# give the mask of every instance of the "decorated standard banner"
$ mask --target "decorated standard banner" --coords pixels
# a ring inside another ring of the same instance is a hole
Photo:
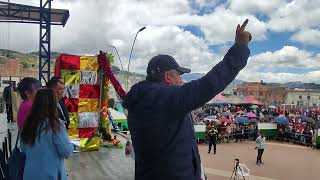
[[[265,129],[277,129],[277,123],[258,123],[258,130]]]
[[[269,137],[274,137],[277,133],[277,123],[258,123],[258,128],[259,132],[264,134],[265,135]]]

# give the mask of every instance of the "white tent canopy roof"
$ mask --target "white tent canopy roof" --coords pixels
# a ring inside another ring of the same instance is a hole
[[[112,116],[114,120],[126,120],[127,119],[126,115],[111,108],[108,108],[109,112],[110,110],[111,116]]]

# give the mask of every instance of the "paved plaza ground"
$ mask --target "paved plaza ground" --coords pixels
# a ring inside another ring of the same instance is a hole
[[[255,165],[256,160],[257,150],[254,149],[255,145],[254,142],[241,142],[243,143],[221,144],[217,144],[217,155],[207,153],[207,146],[203,145],[199,145],[202,161],[205,167],[205,170],[209,180],[228,180],[232,173],[234,161],[235,158],[239,158],[241,163],[246,164],[250,170],[251,175],[249,180],[271,180],[275,179],[284,180],[320,180],[320,151],[297,145],[284,144],[276,142],[268,142],[262,159],[265,164],[260,166]]]
[[[207,175],[209,180],[227,180],[231,176],[235,157],[239,158],[241,163],[246,164],[250,170],[251,175],[250,180],[320,180],[320,150],[316,150],[298,145],[292,145],[287,143],[267,142],[265,152],[263,157],[264,165],[258,166],[255,163],[257,152],[254,148],[255,146],[254,142],[248,141],[249,142],[217,144],[217,155],[207,153],[207,145],[199,145],[201,157]],[[113,149],[101,148],[101,151],[77,153],[65,161],[70,180],[134,180],[134,162],[131,158],[125,157],[123,149]],[[8,128],[13,130],[13,140],[14,142],[16,131],[16,123],[7,124],[5,118],[0,113],[0,141],[2,142]]]

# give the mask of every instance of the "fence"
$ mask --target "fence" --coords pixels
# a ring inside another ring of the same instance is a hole
[[[270,140],[282,141],[289,142],[302,145],[309,146],[313,147],[312,136],[303,134],[296,133],[292,133],[286,132],[288,133],[278,134],[274,137],[270,138],[271,137],[266,137]],[[226,134],[219,134],[217,141],[219,143],[229,142],[233,142],[250,141],[248,140],[254,141],[257,137],[258,136],[256,133],[252,132],[246,132],[242,133],[231,133],[230,135]],[[207,142],[206,140],[200,140],[200,143]],[[317,144],[317,147],[320,148],[320,144]]]

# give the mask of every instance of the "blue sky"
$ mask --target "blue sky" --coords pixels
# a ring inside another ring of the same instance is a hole
[[[96,54],[100,49],[115,53],[114,49],[107,47],[108,44],[115,46],[118,50],[124,65],[127,66],[131,47],[136,32],[143,26],[147,27],[144,31],[139,33],[134,49],[130,69],[139,73],[145,73],[149,59],[158,54],[169,54],[176,58],[181,65],[190,67],[193,72],[205,73],[221,60],[234,41],[234,35],[236,26],[248,18],[249,22],[246,30],[252,33],[253,39],[249,46],[251,54],[247,65],[236,78],[247,81],[286,82],[291,81],[320,82],[320,0],[314,0],[251,0],[133,0],[97,0],[93,1],[75,0],[56,0],[52,2],[52,7],[70,10],[70,17],[65,27],[52,27],[52,50],[72,54]],[[9,33],[7,24],[0,24],[0,48],[9,49],[26,52],[38,50],[39,27],[35,25],[10,24]],[[10,2],[34,5],[39,5],[39,0],[13,0]],[[115,60],[115,65],[120,66],[119,58]],[[7,42],[9,36],[11,41]]]

